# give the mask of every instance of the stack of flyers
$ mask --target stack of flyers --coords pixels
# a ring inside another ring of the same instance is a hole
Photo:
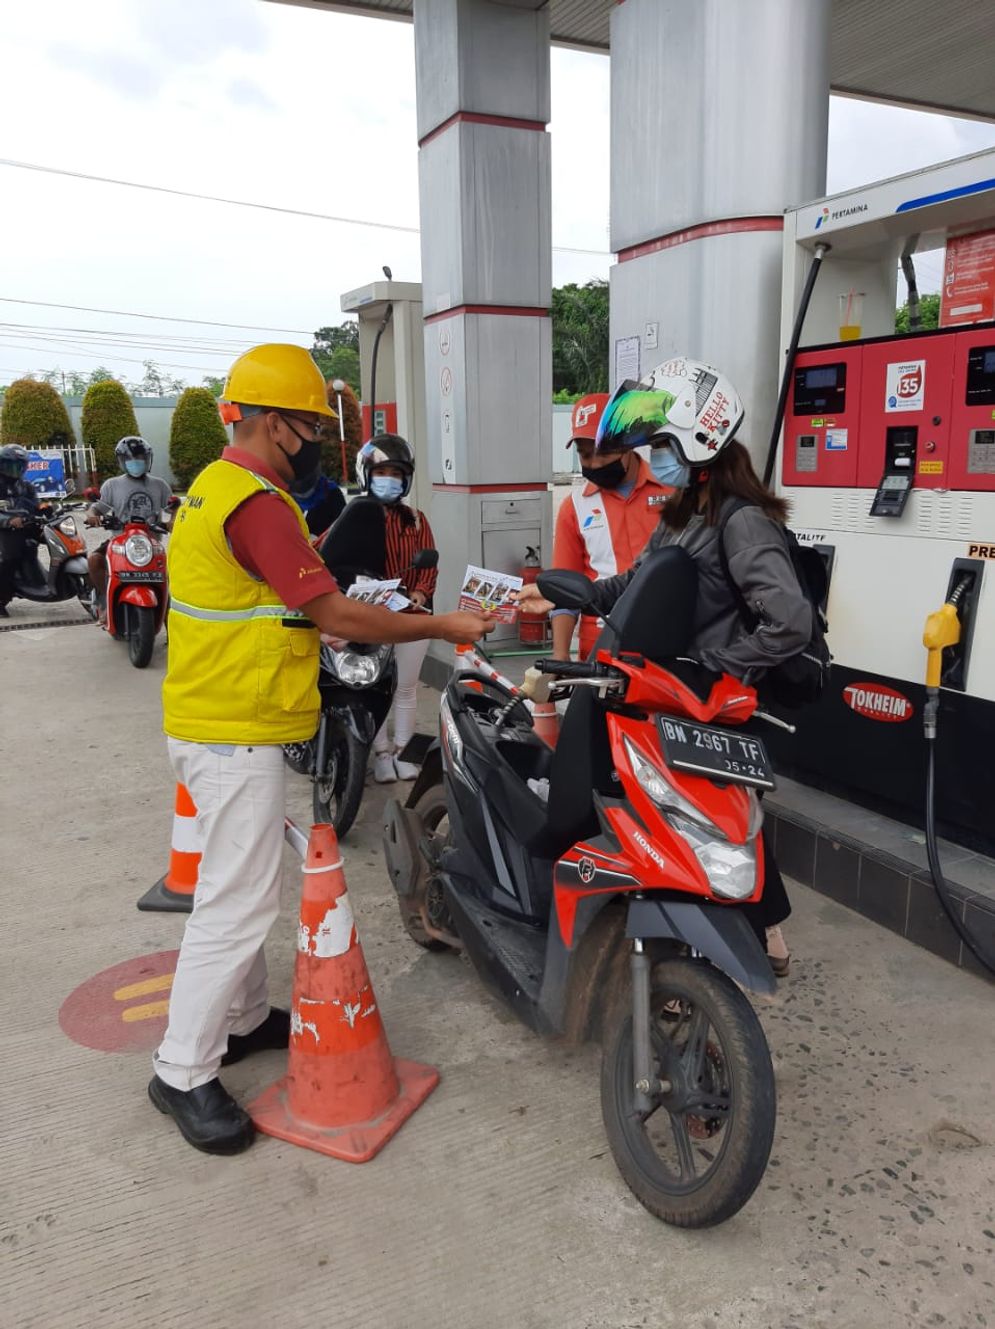
[[[515,621],[519,611],[513,595],[522,589],[523,578],[504,573],[498,573],[470,565],[466,571],[460,594],[458,606],[460,610],[491,612],[500,622],[511,623]]]
[[[394,611],[399,611],[410,607],[411,601],[399,593],[400,579],[378,581],[360,576],[348,589],[347,597],[365,603],[382,606]]]

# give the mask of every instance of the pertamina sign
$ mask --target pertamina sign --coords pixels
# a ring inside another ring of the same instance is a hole
[[[845,686],[842,693],[844,703],[855,712],[869,719],[892,723],[906,721],[914,715],[915,708],[910,700],[898,691],[879,683],[858,681]]]

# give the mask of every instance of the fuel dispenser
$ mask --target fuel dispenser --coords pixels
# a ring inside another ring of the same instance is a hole
[[[791,525],[801,539],[820,548],[832,570],[827,608],[833,678],[820,703],[802,716],[795,738],[771,740],[783,768],[807,781],[909,821],[922,822],[928,757],[920,726],[930,697],[923,683],[923,623],[939,603],[954,606],[959,631],[941,646],[934,702],[944,735],[936,751],[937,813],[945,832],[968,846],[995,853],[995,832],[990,813],[990,766],[995,753],[995,442],[995,322],[967,323],[963,306],[952,312],[947,301],[939,329],[895,335],[899,261],[914,271],[915,253],[943,248],[951,237],[995,231],[995,152],[987,152],[813,203],[786,213],[781,344],[789,348],[801,293],[811,294],[795,357],[787,373],[783,430],[774,478],[791,506]],[[865,296],[860,338],[843,340],[839,326],[840,296],[857,289]],[[804,282],[813,265],[819,280]],[[973,311],[992,309],[982,298]]]

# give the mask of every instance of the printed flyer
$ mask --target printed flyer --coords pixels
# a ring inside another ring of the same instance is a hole
[[[460,610],[476,610],[493,614],[500,621],[508,624],[517,620],[518,607],[512,596],[522,588],[522,578],[510,574],[494,572],[471,565],[466,570],[460,594],[458,606]]]

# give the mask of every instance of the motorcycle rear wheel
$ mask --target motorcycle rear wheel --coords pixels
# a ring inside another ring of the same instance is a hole
[[[653,1093],[650,1112],[640,1112],[634,1103],[633,1022],[630,1004],[618,1008],[603,1046],[601,1081],[602,1112],[611,1152],[626,1184],[652,1214],[673,1225],[688,1228],[711,1227],[731,1217],[747,1202],[765,1172],[774,1137],[776,1100],[773,1070],[765,1035],[750,1002],[729,978],[705,961],[671,956],[658,962],[653,968],[650,1009],[654,1078],[671,1083],[671,1092]]]
[[[129,605],[126,610],[128,617],[128,645],[129,659],[135,668],[145,668],[150,662],[154,648],[155,630],[155,620],[154,611],[149,607]]]
[[[410,938],[423,949],[438,952],[452,949],[447,943],[429,934],[425,927],[421,914],[422,908],[438,915],[438,923],[448,932],[454,931],[452,921],[441,900],[441,891],[438,896],[424,899],[398,899],[403,925]],[[444,785],[440,783],[429,787],[416,802],[413,809],[420,819],[427,837],[444,842],[448,841],[448,810]],[[430,894],[433,888],[430,881],[425,889]],[[439,891],[437,884],[434,890]]]
[[[367,747],[343,724],[333,715],[329,715],[329,725],[326,770],[324,775],[316,776],[313,782],[313,814],[316,822],[333,824],[338,838],[344,836],[352,826],[358,813],[362,798],[366,773]]]

